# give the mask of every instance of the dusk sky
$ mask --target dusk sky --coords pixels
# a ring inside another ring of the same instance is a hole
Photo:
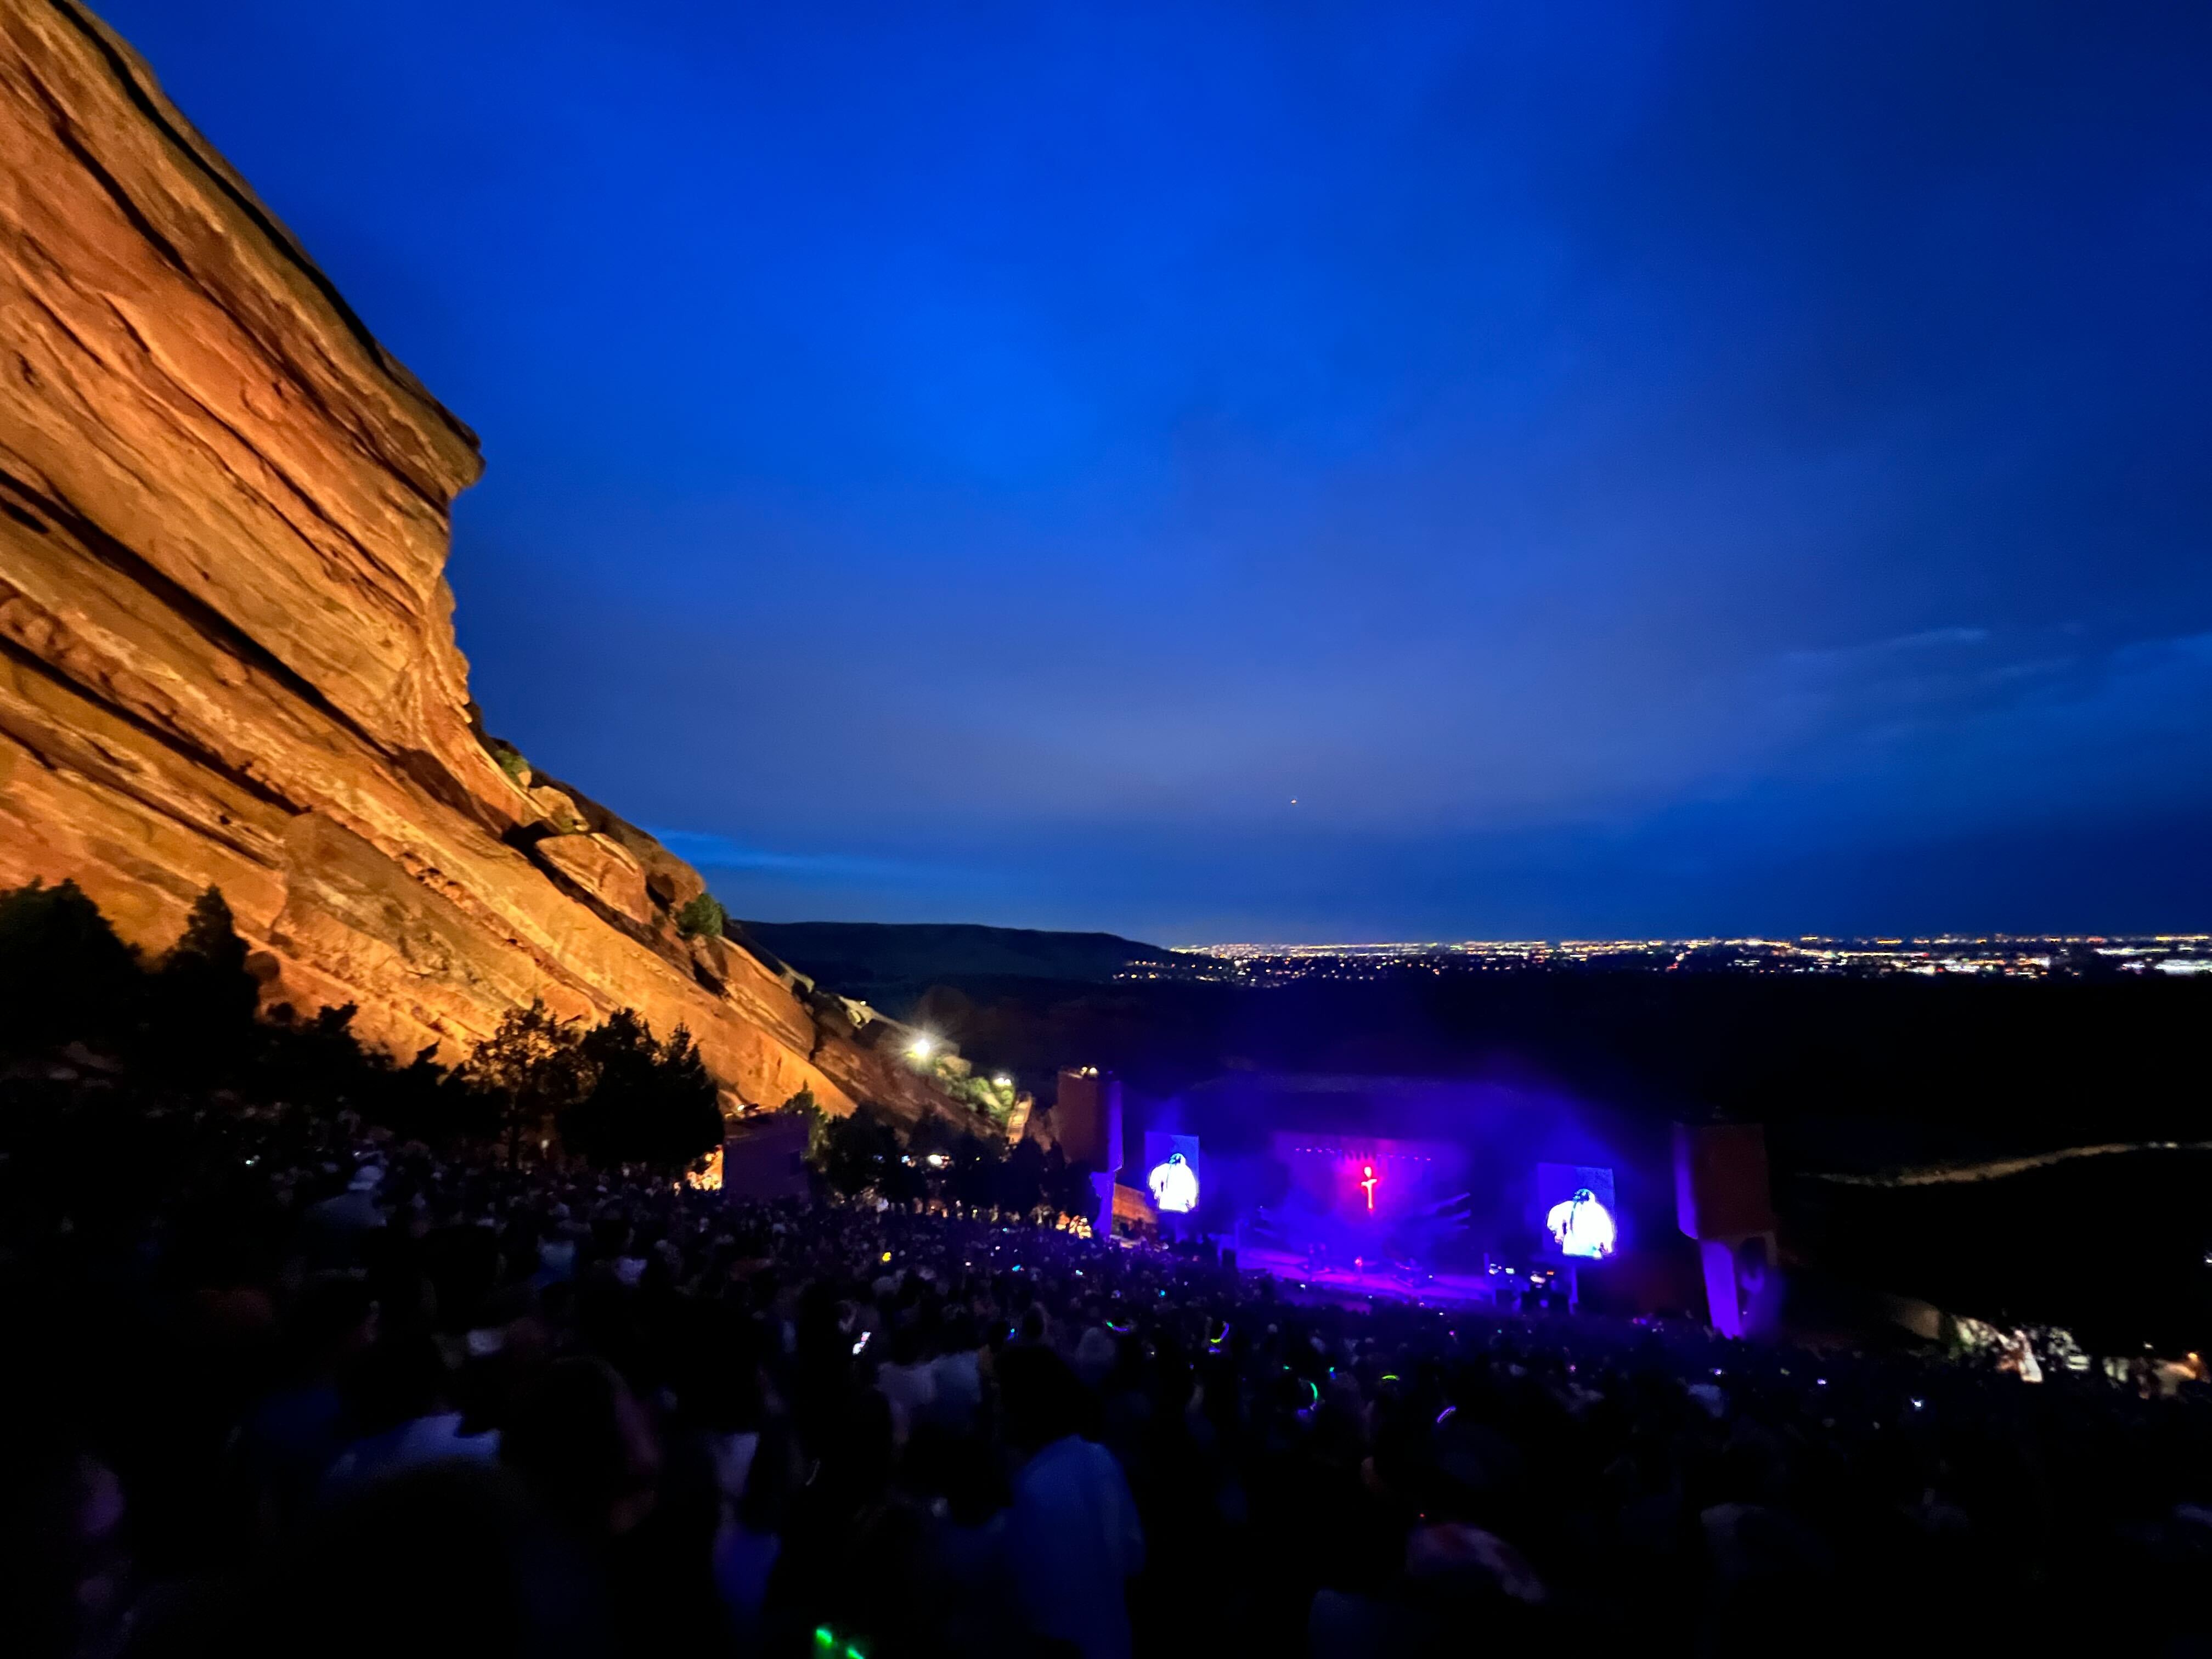
[[[1850,3],[847,5],[678,0],[94,0],[402,359],[482,437],[489,471],[456,511],[458,629],[490,728],[691,857],[738,915],[1103,927],[1168,944],[1219,940],[2212,927],[2212,5]]]

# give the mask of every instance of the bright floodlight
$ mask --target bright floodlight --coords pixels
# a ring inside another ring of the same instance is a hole
[[[918,1059],[927,1059],[933,1050],[935,1045],[933,1038],[925,1034],[917,1036],[908,1046],[908,1052],[910,1056]]]
[[[1164,1212],[1188,1212],[1195,1208],[1199,1195],[1199,1180],[1182,1152],[1176,1152],[1151,1170],[1147,1182],[1157,1208]]]
[[[1613,1218],[1589,1188],[1578,1188],[1571,1198],[1552,1207],[1547,1217],[1547,1229],[1565,1255],[1599,1260],[1613,1253],[1618,1236]]]

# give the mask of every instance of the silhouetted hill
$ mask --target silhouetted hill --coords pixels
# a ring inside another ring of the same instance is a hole
[[[1105,933],[1003,928],[975,924],[777,923],[744,922],[744,934],[800,972],[859,995],[974,977],[1049,980],[1102,984],[1130,963],[1170,960],[1171,953],[1161,947]]]
[[[1140,1092],[1170,1095],[1228,1071],[1530,1079],[1660,1121],[1717,1113],[1768,1123],[1782,1167],[1844,1169],[2013,1154],[2118,1139],[2203,1139],[2203,1035],[2212,1018],[2212,982],[2163,979],[2114,982],[1538,972],[1443,977],[1410,971],[1363,983],[1309,979],[1275,988],[1162,979],[1097,985],[946,973],[910,1005],[885,1003],[885,1012],[942,1033],[979,1066],[1036,1078],[1079,1061],[1113,1069]]]

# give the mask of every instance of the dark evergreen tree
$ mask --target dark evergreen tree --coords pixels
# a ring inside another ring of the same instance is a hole
[[[20,1054],[49,1050],[75,1041],[110,1048],[128,1030],[137,1012],[142,973],[136,955],[115,933],[93,902],[70,880],[50,888],[37,882],[0,896],[0,1052]]]
[[[460,1072],[461,1085],[489,1100],[507,1146],[509,1164],[518,1164],[526,1147],[543,1152],[559,1119],[588,1093],[593,1078],[581,1050],[581,1033],[551,1014],[540,999],[526,1009],[509,1009],[491,1036],[481,1043]]]
[[[810,1090],[802,1089],[787,1100],[778,1108],[777,1111],[805,1117],[808,1125],[808,1141],[805,1158],[809,1165],[817,1170],[823,1166],[832,1119],[820,1107]]]
[[[1073,1216],[1095,1216],[1098,1201],[1091,1183],[1092,1169],[1088,1164],[1069,1163],[1056,1146],[1044,1155],[1041,1195],[1045,1205],[1058,1213]]]
[[[422,1049],[404,1066],[378,1051],[364,1048],[350,1029],[358,1009],[351,1003],[321,1009],[303,1021],[286,1005],[273,1010],[262,1032],[263,1059],[257,1070],[257,1089],[276,1099],[353,1110],[366,1121],[432,1146],[496,1136],[503,1127],[499,1102],[486,1091],[471,1087],[436,1062],[437,1043]]]
[[[1044,1182],[1046,1160],[1044,1152],[1036,1141],[1025,1138],[1013,1148],[995,1172],[993,1200],[1000,1209],[1016,1213],[1027,1213],[1045,1202]]]
[[[726,911],[711,894],[702,892],[684,904],[677,913],[678,932],[685,937],[720,938],[724,933],[727,920]]]
[[[258,987],[247,968],[248,948],[237,933],[231,912],[219,889],[210,885],[195,902],[182,934],[163,959],[149,988],[149,1063],[171,1070],[181,1081],[206,1084],[237,1070],[255,1045]]]
[[[633,1010],[623,1007],[581,1040],[579,1051],[593,1079],[589,1090],[560,1117],[565,1149],[599,1166],[635,1164],[672,1176],[719,1146],[725,1130],[715,1086],[689,1032],[680,1025],[666,1042],[656,1042],[647,1023]]]
[[[162,972],[183,975],[206,975],[213,994],[227,999],[233,1012],[252,1011],[253,984],[247,971],[247,947],[236,932],[234,916],[219,887],[211,884],[195,900],[182,934],[162,961]]]
[[[822,1166],[824,1177],[834,1190],[848,1197],[872,1189],[882,1190],[902,1152],[896,1133],[864,1107],[844,1117],[830,1119],[825,1135]]]

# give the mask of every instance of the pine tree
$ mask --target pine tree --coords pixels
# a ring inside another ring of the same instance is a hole
[[[194,902],[184,931],[165,960],[164,968],[190,964],[204,964],[209,971],[222,976],[242,975],[246,971],[247,948],[235,931],[234,918],[218,885],[209,885]]]
[[[724,935],[728,915],[724,908],[711,894],[702,892],[686,903],[676,913],[678,932],[685,937],[720,938]]]
[[[142,974],[135,954],[117,935],[89,897],[71,880],[50,888],[35,879],[27,886],[0,896],[0,1051],[19,1053],[47,1050],[79,1039],[101,1047],[118,1040],[136,1017]]]
[[[672,1176],[720,1144],[725,1128],[715,1086],[687,1029],[680,1026],[666,1042],[656,1042],[647,1023],[633,1010],[623,1007],[581,1040],[580,1049],[593,1074],[592,1089],[562,1116],[562,1130],[564,1146],[596,1165],[639,1164]]]
[[[556,1019],[538,999],[526,1009],[509,1009],[491,1036],[481,1043],[460,1073],[465,1085],[492,1098],[507,1146],[510,1165],[519,1164],[526,1141],[547,1142],[558,1119],[587,1094],[593,1079],[591,1066],[581,1051],[581,1035],[570,1024]]]
[[[248,950],[235,929],[233,915],[218,887],[210,885],[196,900],[180,938],[162,959],[152,988],[153,1059],[191,1082],[209,1082],[238,1065],[255,1040],[258,986],[247,969]]]

